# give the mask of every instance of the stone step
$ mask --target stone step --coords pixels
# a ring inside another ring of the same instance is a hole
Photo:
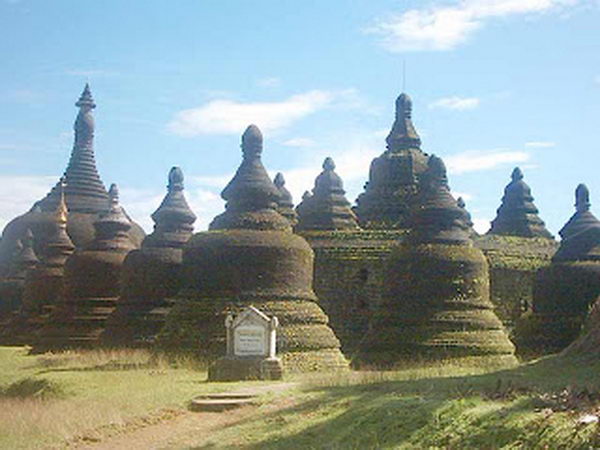
[[[216,393],[198,396],[191,401],[190,408],[193,411],[204,411],[217,412],[229,410],[248,405],[252,405],[256,402],[257,396],[253,394],[239,393]]]

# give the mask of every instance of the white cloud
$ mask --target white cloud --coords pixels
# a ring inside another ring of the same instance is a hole
[[[461,198],[466,202],[467,202],[473,199],[473,195],[468,193],[464,193],[452,191],[452,194],[456,199]]]
[[[555,142],[547,141],[534,141],[525,143],[526,148],[527,147],[534,148],[549,148],[557,146]]]
[[[438,4],[418,9],[411,9],[399,14],[395,14],[379,21],[365,31],[380,36],[382,45],[391,52],[417,51],[428,50],[450,50],[467,41],[474,32],[483,27],[488,20],[506,16],[539,13],[575,4],[580,0],[460,0],[451,5]]]
[[[34,202],[43,198],[50,190],[58,180],[60,176],[10,176],[4,175],[0,177],[0,229],[3,229],[10,220],[26,212],[32,207]]]
[[[168,129],[173,133],[185,137],[190,137],[205,134],[240,134],[250,124],[255,123],[262,131],[267,132],[287,127],[294,122],[325,108],[330,106],[336,100],[347,95],[349,91],[332,91],[315,90],[292,96],[280,102],[250,102],[246,103],[225,99],[212,100],[201,107],[180,111],[168,125]]]
[[[473,227],[477,233],[481,234],[485,234],[490,228],[491,224],[490,225],[490,220],[486,218],[472,218],[473,226]]]
[[[478,107],[480,103],[480,99],[475,97],[464,98],[464,97],[453,96],[439,99],[429,104],[429,109],[441,109],[456,110],[460,111],[474,109]]]
[[[281,84],[281,79],[280,79],[276,77],[267,77],[261,79],[257,81],[257,85],[264,88],[272,88],[279,87]]]
[[[314,140],[310,138],[299,137],[297,138],[292,138],[282,142],[283,145],[293,147],[312,147],[316,144]]]
[[[528,153],[520,151],[500,150],[494,150],[490,151],[468,151],[449,156],[444,158],[448,171],[453,174],[458,174],[470,172],[482,171],[492,169],[502,165],[526,162],[531,157]]]

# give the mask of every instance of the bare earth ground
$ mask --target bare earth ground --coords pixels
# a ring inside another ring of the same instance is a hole
[[[214,431],[233,425],[248,418],[260,407],[254,404],[225,412],[193,412],[182,409],[166,409],[153,415],[140,419],[135,420],[121,427],[98,429],[67,444],[69,449],[88,450],[120,449],[137,450],[164,449],[194,447],[199,448],[211,448],[219,446],[216,442],[212,442],[211,437]],[[236,392],[260,395],[265,394],[277,394],[296,386],[296,383],[278,383],[264,386],[258,386],[236,390]],[[260,406],[263,413],[270,413],[283,408],[293,406],[293,400],[283,397],[278,397],[271,403]]]

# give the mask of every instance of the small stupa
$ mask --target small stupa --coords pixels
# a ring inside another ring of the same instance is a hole
[[[525,348],[538,352],[551,352],[560,350],[567,346],[579,335],[581,327],[591,306],[600,293],[600,223],[590,210],[589,190],[585,185],[581,184],[575,190],[576,204],[576,212],[559,232],[562,240],[550,266],[540,269],[537,274],[534,289],[533,314],[522,321],[518,330],[518,342]]]
[[[76,248],[82,248],[90,244],[94,237],[94,223],[99,216],[107,211],[108,194],[96,167],[94,147],[95,124],[93,110],[97,107],[87,83],[76,104],[79,109],[74,125],[74,142],[70,158],[63,176],[65,182],[64,193],[65,201],[69,211],[67,227],[68,234]],[[26,213],[12,220],[4,229],[0,243],[0,276],[5,276],[10,267],[14,243],[22,236],[26,228],[31,228],[35,236],[35,251],[39,252],[45,245],[46,239],[52,232],[52,221],[47,218],[54,213],[60,200],[62,189],[60,179],[47,195],[39,201]],[[132,225],[128,234],[134,245],[139,246],[145,235],[141,227],[132,221]]]
[[[115,310],[108,319],[106,328],[101,339],[104,344],[111,346],[148,346],[152,344],[163,325],[172,303],[169,299],[176,295],[180,287],[183,247],[191,237],[196,216],[191,210],[184,196],[183,171],[178,167],[174,167],[169,171],[167,193],[157,210],[151,216],[155,223],[153,232],[144,239],[141,249],[130,252],[125,260],[122,270],[122,287],[119,301]]]
[[[313,266],[313,253],[306,241],[292,232],[289,221],[277,212],[277,203],[281,194],[269,177],[261,161],[263,145],[262,134],[256,126],[252,125],[247,128],[242,137],[243,160],[235,175],[222,192],[222,196],[227,202],[225,212],[214,219],[208,231],[195,234],[184,249],[183,266],[183,284],[157,342],[159,347],[191,352],[214,359],[225,355],[225,319],[229,313],[235,315],[244,307],[252,305],[269,317],[279,317],[280,327],[277,336],[277,348],[286,372],[343,369],[348,365],[339,348],[340,344],[328,324],[328,318],[320,307],[312,288]]]
[[[294,227],[297,223],[298,219],[296,211],[294,209],[294,204],[292,196],[288,189],[285,186],[285,180],[283,174],[280,172],[278,172],[275,177],[273,181],[275,185],[278,189],[280,193],[280,197],[277,203],[278,206],[277,209],[279,213],[289,220],[290,224]]]
[[[335,162],[328,156],[323,163],[323,170],[316,178],[312,194],[303,199],[297,210],[298,216],[298,222],[295,228],[297,231],[306,230],[355,230],[359,228],[356,217],[351,208],[350,204],[346,198],[342,180],[335,171]]]
[[[42,328],[58,300],[63,297],[64,289],[64,267],[67,259],[73,252],[75,248],[66,231],[68,212],[64,197],[64,188],[65,182],[63,178],[61,185],[60,199],[55,212],[47,218],[52,222],[48,225],[49,234],[40,253],[40,263],[33,269],[29,271],[26,277],[22,299],[22,305],[18,315],[6,328],[2,333],[3,342],[22,345],[33,343],[37,332]]]
[[[67,260],[65,265],[64,280],[65,286],[63,298],[59,300],[47,323],[40,332],[38,341],[34,345],[34,351],[38,352],[51,349],[94,346],[98,344],[99,337],[105,326],[106,320],[116,306],[119,295],[121,268],[127,254],[136,248],[127,235],[132,223],[125,215],[119,203],[117,186],[113,183],[109,191],[109,209],[94,222],[95,238],[87,248],[76,250]]]
[[[558,245],[540,217],[529,186],[525,183],[522,171],[516,166],[511,175],[511,181],[505,188],[501,205],[498,209],[496,218],[492,221],[490,230],[484,235],[476,239],[476,245],[484,251],[490,266],[491,288],[491,298],[497,313],[505,325],[512,330],[520,317],[531,308],[536,271],[549,265]]]
[[[511,236],[553,238],[552,234],[547,230],[544,223],[538,215],[539,212],[533,201],[534,201],[530,188],[523,180],[524,176],[520,168],[516,167],[513,171],[511,177],[511,181],[505,188],[501,205],[498,209],[496,218],[491,223],[491,228],[488,234],[506,235]]]
[[[496,361],[515,363],[514,349],[489,299],[488,266],[483,253],[472,246],[467,212],[459,206],[450,193],[443,161],[435,156],[430,156],[427,171],[423,173],[418,202],[412,216],[409,236],[390,256],[386,293],[372,324],[369,336],[360,352],[360,362],[386,368],[415,357],[426,360],[468,357],[491,357]]]
[[[11,263],[8,269],[8,272],[0,284],[0,324],[4,326],[15,317],[22,305],[22,295],[24,290],[26,276],[35,268],[39,261],[33,248],[34,244],[34,237],[30,228],[26,228],[23,234],[20,238],[13,242]]]
[[[391,130],[386,139],[387,149],[383,154],[372,161],[369,173],[369,179],[365,186],[365,190],[357,199],[357,205],[355,211],[361,226],[368,229],[404,229],[408,227],[408,218],[412,199],[417,192],[420,175],[427,169],[427,155],[421,149],[421,140],[412,122],[412,101],[407,94],[403,93],[396,100],[395,120]]]

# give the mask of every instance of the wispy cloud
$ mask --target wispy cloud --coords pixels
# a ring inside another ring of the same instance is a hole
[[[316,142],[313,139],[309,138],[302,137],[298,137],[296,138],[292,138],[282,142],[283,145],[291,147],[298,147],[302,148],[307,147],[311,147],[315,146]]]
[[[0,178],[0,229],[3,229],[9,221],[30,209],[34,202],[43,198],[57,181],[59,176],[18,176],[2,175]]]
[[[365,31],[379,36],[383,46],[391,52],[422,51],[434,50],[440,51],[452,49],[466,42],[476,31],[480,29],[489,21],[495,18],[517,15],[540,13],[555,10],[574,5],[581,0],[459,0],[450,5],[439,2],[431,6],[420,8],[411,9],[399,14],[394,14],[380,20]]]
[[[189,109],[178,112],[168,126],[169,131],[180,136],[189,137],[206,134],[239,134],[251,123],[258,125],[263,131],[268,132],[284,128],[301,119],[331,106],[336,101],[342,101],[355,94],[353,90],[336,91],[315,90],[293,96],[278,102],[242,102],[226,99],[213,100],[197,108]]]
[[[527,152],[506,150],[492,150],[490,151],[468,151],[448,156],[444,158],[446,164],[450,173],[455,174],[488,170],[505,165],[526,162],[531,158]]]
[[[490,229],[491,223],[490,219],[484,218],[472,218],[473,226],[476,232],[480,234],[484,234]]]
[[[548,148],[555,147],[556,143],[555,142],[547,141],[533,141],[525,143],[525,146],[531,148]]]
[[[281,86],[282,82],[280,78],[276,77],[268,77],[257,80],[257,85],[264,88],[273,88]]]
[[[461,111],[475,109],[480,105],[480,99],[475,97],[463,97],[454,96],[450,97],[441,98],[433,102],[428,105],[430,109],[444,109]]]

